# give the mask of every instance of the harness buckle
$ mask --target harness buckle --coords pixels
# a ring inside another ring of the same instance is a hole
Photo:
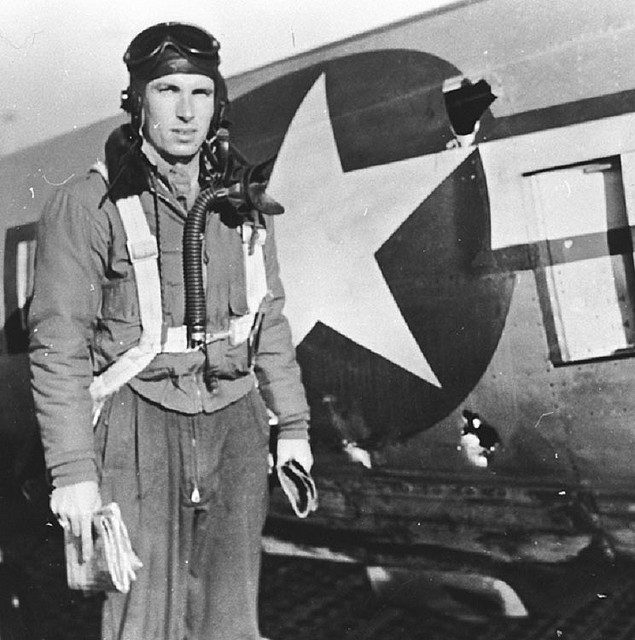
[[[150,259],[154,260],[158,258],[158,247],[156,239],[154,236],[149,236],[143,239],[134,242],[128,241],[126,244],[130,260],[133,264],[137,262],[145,261]]]

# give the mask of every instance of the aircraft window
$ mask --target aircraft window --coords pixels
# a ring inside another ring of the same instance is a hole
[[[17,303],[20,314],[21,327],[26,330],[27,326],[27,320],[26,316],[27,308],[27,303],[30,299],[33,289],[34,255],[35,257],[35,241],[22,241],[17,244],[16,261],[16,287]]]
[[[35,247],[35,224],[29,224],[8,229],[6,234],[4,260],[4,278],[5,322],[3,336],[7,352],[11,353],[24,352],[27,347],[27,320],[28,306],[31,298],[33,287]]]
[[[615,157],[577,165],[548,169],[529,176],[543,242],[540,246],[542,268],[536,272],[552,362],[562,364],[635,353],[635,272],[631,234],[625,199],[620,158]]]

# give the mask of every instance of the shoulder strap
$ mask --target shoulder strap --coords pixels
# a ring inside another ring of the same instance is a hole
[[[108,395],[116,391],[144,369],[161,350],[162,323],[161,290],[158,262],[158,248],[156,239],[151,233],[139,196],[131,196],[115,202],[127,237],[127,249],[131,261],[136,282],[142,333],[138,344],[127,351],[105,371],[94,379],[90,387],[91,396],[98,410]],[[105,165],[99,162],[92,168],[102,175],[107,182],[108,177]]]
[[[263,301],[268,297],[268,289],[263,248],[266,238],[266,229],[255,231],[252,225],[243,224],[238,230],[241,235],[242,242],[246,297],[248,310],[246,315],[230,319],[230,343],[239,344],[249,339],[257,324],[257,317],[261,312]]]
[[[256,231],[252,225],[243,224],[240,228],[241,232],[245,273],[247,302],[250,313],[255,313],[260,306],[263,299],[267,294],[268,290],[263,248],[266,240],[266,229],[263,228]]]

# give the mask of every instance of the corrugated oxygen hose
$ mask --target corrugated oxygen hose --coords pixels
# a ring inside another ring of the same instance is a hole
[[[202,239],[205,229],[207,212],[222,199],[211,187],[200,193],[188,215],[186,220],[183,239],[183,256],[186,314],[185,319],[188,330],[189,347],[196,348],[205,344],[206,336],[206,310],[202,258]]]
[[[229,186],[216,189],[209,187],[200,193],[186,219],[183,240],[183,256],[185,295],[185,318],[188,334],[188,347],[193,348],[205,348],[207,361],[204,377],[209,389],[215,388],[216,382],[213,369],[207,359],[206,326],[206,299],[204,287],[202,256],[202,239],[204,235],[208,212],[222,202],[230,202],[238,212],[244,207],[246,211],[245,218],[250,216],[256,211],[266,214],[275,215],[283,213],[285,209],[265,192],[266,181],[251,183],[251,179],[263,167],[246,166],[241,169],[239,179]]]

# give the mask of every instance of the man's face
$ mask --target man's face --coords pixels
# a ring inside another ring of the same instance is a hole
[[[160,77],[149,82],[145,87],[143,99],[143,133],[145,137],[160,154],[167,159],[187,160],[197,153],[206,137],[214,111],[214,84],[212,79],[204,75],[177,73]]]

